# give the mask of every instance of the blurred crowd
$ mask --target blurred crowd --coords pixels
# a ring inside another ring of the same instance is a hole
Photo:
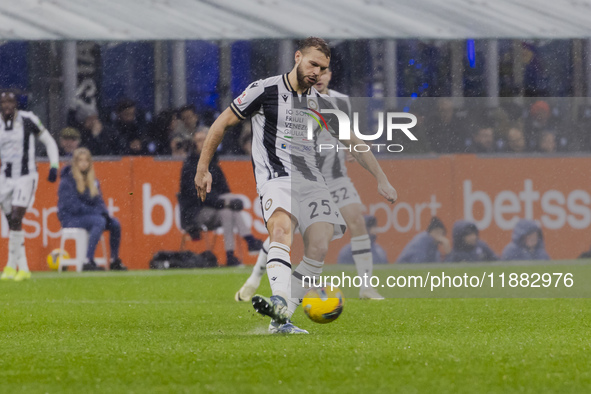
[[[186,158],[194,148],[193,136],[198,132],[207,131],[214,118],[213,113],[199,114],[193,105],[186,105],[176,109],[165,109],[153,117],[140,110],[134,101],[127,99],[122,99],[107,119],[93,107],[80,106],[69,113],[67,126],[59,132],[58,139],[61,156],[70,156],[78,147],[85,147],[95,156],[143,155],[171,157],[182,160]],[[220,154],[250,154],[250,125],[245,125],[228,131]]]
[[[591,128],[591,111],[581,111],[576,120],[562,108],[554,107],[546,100],[539,99],[520,105],[507,101],[494,108],[483,106],[484,101],[478,99],[479,106],[467,104],[461,109],[455,108],[451,98],[441,98],[428,101],[418,101],[410,108],[410,112],[417,116],[418,122],[411,132],[417,137],[417,141],[400,141],[404,147],[403,154],[451,154],[464,153],[485,154],[508,153],[533,153],[550,154],[560,152],[587,151],[591,149],[591,137],[587,131]],[[215,113],[198,113],[193,105],[186,105],[176,109],[167,109],[153,116],[140,110],[132,100],[122,99],[110,114],[102,116],[93,108],[83,106],[71,111],[68,120],[68,126],[59,132],[58,138],[61,156],[70,156],[77,147],[85,147],[95,156],[141,155],[164,156],[182,160],[188,156],[194,147],[193,136],[198,131],[207,131],[215,117]],[[251,155],[251,133],[249,121],[228,130],[218,153],[225,155]]]
[[[550,154],[560,152],[588,151],[591,147],[591,142],[588,131],[591,126],[591,111],[582,109],[579,114],[573,114],[568,102],[553,106],[544,99],[529,99],[526,104],[517,104],[513,101],[501,99],[501,105],[489,108],[481,98],[473,100],[476,104],[468,104],[462,109],[455,109],[451,98],[441,98],[417,104],[409,111],[417,116],[417,125],[412,130],[418,140],[404,145],[406,153],[425,153],[452,154],[463,153],[484,154],[507,153],[533,153]]]

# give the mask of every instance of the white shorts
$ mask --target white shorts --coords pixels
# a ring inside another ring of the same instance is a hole
[[[15,178],[7,178],[2,174],[0,177],[0,207],[5,214],[9,214],[12,210],[12,206],[19,207],[30,208],[34,203],[36,190],[38,185],[38,173],[33,173]]]
[[[333,239],[337,239],[343,236],[346,229],[346,224],[339,211],[337,206],[333,202],[327,187],[324,183],[308,181],[299,182],[297,185],[293,185],[290,177],[280,177],[266,182],[260,189],[260,194],[261,206],[265,222],[267,222],[275,210],[280,208],[288,212],[297,219],[300,232],[303,235],[308,227],[314,223],[319,222],[324,222],[334,224],[334,232]]]
[[[348,177],[340,177],[329,182],[327,185],[334,202],[337,206],[340,209],[348,205],[355,203],[361,204],[361,200],[357,191],[350,178]]]

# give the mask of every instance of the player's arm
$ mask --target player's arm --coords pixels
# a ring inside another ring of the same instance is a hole
[[[397,192],[388,180],[385,174],[371,150],[364,152],[358,152],[353,149],[352,148],[351,153],[356,160],[368,171],[374,176],[378,184],[378,192],[387,200],[391,203],[395,203],[397,199]],[[351,140],[339,140],[347,147],[363,144],[365,143],[353,133],[351,133]]]
[[[198,164],[195,179],[195,185],[199,197],[204,201],[207,193],[211,192],[212,177],[209,171],[209,165],[218,147],[222,141],[228,127],[234,126],[242,120],[228,107],[215,121],[210,128],[207,134]]]
[[[50,164],[50,171],[48,177],[48,181],[54,183],[57,179],[57,175],[59,167],[59,152],[57,144],[54,139],[51,135],[47,130],[43,129],[38,136],[39,141],[45,145]]]

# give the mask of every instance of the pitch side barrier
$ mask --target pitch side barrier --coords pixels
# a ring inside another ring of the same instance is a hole
[[[552,259],[572,259],[590,248],[591,202],[591,158],[590,154],[528,155],[460,155],[427,155],[379,157],[379,162],[398,193],[398,201],[393,205],[389,204],[377,193],[375,180],[356,162],[347,162],[348,173],[359,192],[365,213],[377,217],[376,241],[385,251],[389,262],[394,263],[405,245],[426,228],[432,216],[438,216],[447,228],[447,236],[451,238],[453,223],[460,219],[474,221],[480,230],[480,236],[499,256],[510,241],[515,223],[523,217],[538,221],[542,228],[546,250]],[[160,250],[178,250],[182,236],[176,195],[179,190],[182,161],[163,158],[143,157],[101,157],[96,160],[96,171],[109,212],[119,219],[123,227],[122,258],[131,268],[147,268],[151,255]],[[60,226],[56,213],[58,185],[46,182],[48,163],[41,160],[38,166],[40,182],[34,206],[28,212],[24,222],[28,256],[32,269],[45,270],[45,258],[50,251],[59,246]],[[233,192],[242,195],[245,207],[243,214],[254,235],[264,239],[266,233],[250,161],[244,157],[222,157],[221,164]],[[349,243],[349,234],[331,243],[326,260],[327,265],[336,264],[340,250]],[[8,227],[4,217],[0,222],[0,250],[7,250]],[[299,261],[302,254],[300,237],[295,237],[292,261]],[[204,250],[204,242],[189,242],[187,246],[196,251]],[[218,242],[216,251],[222,264],[225,260],[222,243]],[[254,263],[255,256],[245,256],[246,263]],[[62,167],[69,162],[63,160]]]

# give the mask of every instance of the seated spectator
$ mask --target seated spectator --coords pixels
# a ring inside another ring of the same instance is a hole
[[[464,220],[458,220],[453,227],[453,247],[451,252],[445,258],[445,262],[471,262],[494,261],[499,259],[496,255],[485,242],[479,239],[479,232],[475,224]]]
[[[145,132],[138,122],[136,105],[134,101],[127,99],[123,99],[118,104],[116,108],[116,118],[114,124],[114,128],[117,133],[125,142],[124,154],[133,155],[140,155],[145,154]]]
[[[200,118],[196,111],[194,106],[190,104],[183,106],[178,109],[178,114],[181,121],[179,131],[184,134],[191,136],[197,132],[200,125]]]
[[[366,215],[364,216],[367,230],[370,237],[373,264],[387,264],[389,263],[387,255],[385,251],[376,241],[377,235],[376,231],[377,221],[374,216]],[[340,264],[355,264],[353,257],[351,243],[347,243],[339,252],[337,263]]]
[[[110,270],[127,270],[119,258],[119,249],[121,237],[121,228],[117,219],[110,217],[102,197],[99,183],[95,176],[91,154],[87,148],[80,148],[74,151],[71,165],[64,167],[61,172],[61,178],[58,193],[58,217],[63,227],[84,228],[89,234],[88,248],[83,270],[102,270],[102,267],[98,267],[94,261],[95,251],[102,234],[105,230],[110,232],[111,261]]]
[[[507,134],[507,151],[513,153],[521,153],[525,152],[526,148],[526,141],[525,136],[522,130],[514,127],[510,128]]]
[[[104,126],[98,116],[98,112],[94,108],[81,106],[76,110],[76,120],[81,126],[81,140],[82,146],[88,148],[92,155],[120,155],[123,151],[125,144],[123,140],[119,137],[115,131],[110,128]]]
[[[540,134],[538,146],[538,151],[544,153],[556,153],[557,149],[557,140],[556,136],[554,132],[547,130],[543,130]]]
[[[397,260],[398,263],[418,263],[441,262],[441,254],[438,247],[441,245],[445,254],[449,254],[451,250],[451,246],[449,241],[446,237],[446,229],[442,221],[438,217],[433,217],[425,232],[417,234],[404,248]]]
[[[161,155],[172,155],[171,143],[174,136],[178,123],[177,113],[173,110],[165,110],[160,112],[150,126],[150,135],[149,142],[147,145],[148,154]]]
[[[184,163],[182,168],[179,200],[182,228],[190,234],[194,239],[198,239],[202,229],[212,230],[221,226],[224,231],[224,240],[227,259],[227,266],[234,266],[242,264],[234,254],[235,246],[235,240],[234,229],[247,243],[249,251],[260,251],[263,242],[253,237],[241,214],[243,203],[237,195],[231,193],[224,174],[218,162],[217,155],[212,160],[209,168],[212,178],[211,191],[203,202],[197,195],[194,180],[200,155],[207,134],[204,130],[194,134],[194,150]]]
[[[502,255],[502,259],[507,261],[514,260],[549,260],[550,258],[545,249],[543,238],[542,230],[538,223],[532,220],[524,219],[520,219],[513,230],[512,241],[504,249]]]
[[[495,150],[495,140],[494,131],[492,126],[487,124],[481,124],[474,130],[472,136],[471,140],[471,144],[466,148],[465,152],[468,153],[480,154],[485,153],[493,153]]]
[[[186,138],[184,134],[177,134],[172,137],[170,144],[170,152],[172,158],[178,160],[184,160],[187,158],[191,143],[190,139]]]
[[[432,151],[438,153],[453,153],[462,151],[464,144],[465,135],[462,127],[463,123],[458,117],[453,102],[450,98],[437,98],[435,108],[431,105],[428,107],[418,108],[419,115],[424,124],[420,123],[416,124],[422,134],[426,136],[425,140],[422,147],[411,149],[417,149],[412,152],[417,153],[423,151]]]
[[[66,127],[60,131],[59,136],[59,143],[58,141],[59,148],[59,152],[60,156],[71,157],[74,151],[80,147],[81,137],[79,131],[74,128],[70,127]]]
[[[528,117],[525,124],[525,135],[529,149],[535,149],[538,141],[540,132],[552,127],[551,109],[547,101],[539,100],[533,103],[530,108]]]

